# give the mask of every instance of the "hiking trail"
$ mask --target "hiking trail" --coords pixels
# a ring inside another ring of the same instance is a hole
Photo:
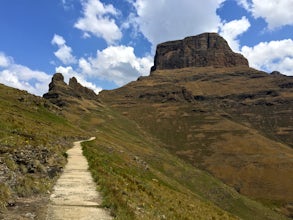
[[[96,186],[88,169],[88,163],[82,152],[81,143],[85,141],[79,141],[74,143],[74,147],[67,151],[68,157],[68,162],[65,167],[63,172],[57,182],[50,197],[50,201],[48,208],[47,216],[46,220],[65,220],[69,219],[84,220],[104,220],[113,219],[107,211],[100,206],[102,201],[101,196],[96,190]],[[94,140],[94,137],[86,141]]]

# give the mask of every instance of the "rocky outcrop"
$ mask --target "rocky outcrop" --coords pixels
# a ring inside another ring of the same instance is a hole
[[[248,66],[248,62],[246,58],[240,54],[233,52],[224,38],[215,33],[204,33],[199,35],[185,38],[186,39],[181,40],[166,42],[158,45],[156,51],[154,65],[151,70],[152,71],[159,69],[159,70],[166,69],[174,69],[190,67],[205,67],[209,66],[220,67]]]
[[[88,99],[96,99],[96,93],[92,90],[88,88],[83,86],[79,83],[78,82],[76,78],[74,77],[72,77],[69,81],[69,87],[73,89],[76,93],[77,94],[81,97]]]
[[[74,77],[69,80],[69,84],[64,83],[64,78],[62,74],[61,73],[57,73],[53,75],[51,83],[49,85],[49,92],[43,95],[44,98],[49,100],[54,104],[60,107],[61,107],[65,106],[75,98],[75,99],[79,99],[98,100],[96,93],[92,90],[83,86],[79,83],[78,82],[76,78]]]

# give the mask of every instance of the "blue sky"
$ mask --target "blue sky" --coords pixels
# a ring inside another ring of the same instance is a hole
[[[293,75],[293,0],[164,0],[0,0],[0,83],[17,88],[25,90],[40,96],[48,90],[48,85],[54,72],[61,72],[67,80],[74,75],[84,85],[93,89],[97,92],[103,89],[111,89],[116,88],[136,79],[141,75],[148,75],[153,61],[156,45],[164,41],[181,39],[187,36],[195,35],[205,32],[218,32],[227,40],[233,50],[242,54],[248,58],[251,67],[270,72],[276,69],[287,75]]]

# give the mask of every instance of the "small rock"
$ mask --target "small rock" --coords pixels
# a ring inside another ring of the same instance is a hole
[[[35,214],[28,212],[30,213],[27,213],[26,212],[25,217],[31,219],[33,219],[37,216]]]
[[[16,203],[14,200],[9,200],[7,203],[7,204],[9,207],[13,207],[17,204]]]
[[[157,183],[160,182],[156,179],[152,179],[152,181]]]
[[[23,102],[24,102],[25,98],[24,100],[24,97],[20,97],[19,96],[18,101]]]

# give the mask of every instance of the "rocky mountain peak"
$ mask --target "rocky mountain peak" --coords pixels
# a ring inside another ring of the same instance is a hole
[[[64,82],[64,76],[60,73],[55,73],[52,78],[52,82],[60,81]]]
[[[64,83],[64,76],[60,73],[55,73],[52,78],[52,80],[50,84],[49,85],[49,89],[48,93],[44,94],[43,97],[50,100],[52,103],[60,107],[67,105],[69,99],[77,98],[78,99],[98,100],[96,93],[92,90],[88,88],[83,86],[79,83],[75,77],[73,77],[69,80],[69,84]]]
[[[97,97],[96,93],[92,90],[88,88],[83,86],[79,83],[78,82],[76,78],[74,77],[72,77],[69,81],[69,87],[73,89],[77,94],[84,98],[89,99],[95,99]]]
[[[59,86],[60,87],[66,86],[66,83],[64,82],[64,78],[62,74],[61,73],[57,73],[53,75],[51,83],[49,85],[49,91],[54,90],[55,90],[56,86],[57,88],[57,90]]]
[[[195,36],[187,37],[182,40],[171,41],[159,44],[157,47],[155,56],[154,65],[151,70],[153,71],[157,69],[174,69],[190,67],[205,67],[209,66],[220,67],[248,66],[248,62],[246,58],[240,54],[233,52],[225,39],[216,33],[205,33]]]
[[[71,77],[73,78],[70,78],[69,82],[69,86],[74,87],[78,86],[79,83],[78,82],[76,78],[75,77]]]

